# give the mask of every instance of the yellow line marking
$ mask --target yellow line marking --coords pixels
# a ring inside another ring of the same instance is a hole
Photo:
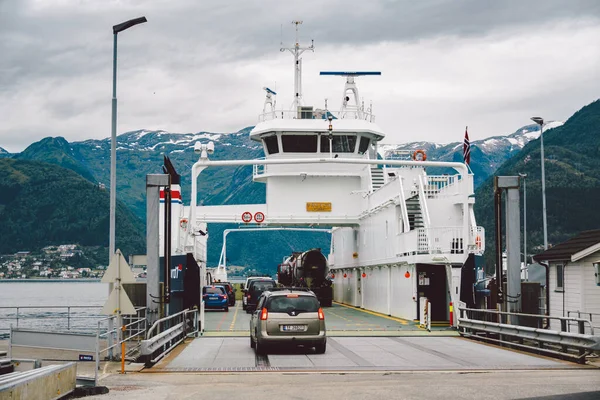
[[[351,309],[369,314],[380,317],[397,322],[401,323],[403,325],[407,325],[408,321],[403,319],[394,317],[388,316],[387,315],[375,312],[350,306],[336,302],[334,302],[335,304]]]
[[[339,318],[348,322],[353,322],[353,320],[346,318],[333,312],[334,311],[327,310],[325,313],[326,315],[329,314],[333,315]]]
[[[229,330],[232,331],[234,327],[235,323],[239,308],[239,303],[236,301],[235,313],[234,314],[232,322],[231,322]]]

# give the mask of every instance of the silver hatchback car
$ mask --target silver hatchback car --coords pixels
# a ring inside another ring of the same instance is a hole
[[[326,331],[324,314],[317,298],[313,292],[304,290],[286,289],[282,289],[264,292],[258,300],[256,310],[252,313],[250,321],[250,345],[259,354],[264,354],[268,345],[278,345],[315,347],[316,353],[323,354],[326,350]]]

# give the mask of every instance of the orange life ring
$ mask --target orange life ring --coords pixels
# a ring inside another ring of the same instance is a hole
[[[476,236],[476,241],[475,241],[477,249],[479,250],[481,249],[481,245],[482,245],[480,236],[478,236],[480,235]]]
[[[184,218],[180,220],[180,227],[185,229],[187,226],[188,220]]]
[[[414,161],[426,161],[427,157],[425,151],[421,149],[418,149],[420,150],[416,150],[413,154],[412,157]],[[421,158],[419,159],[418,160],[418,155],[421,154]]]

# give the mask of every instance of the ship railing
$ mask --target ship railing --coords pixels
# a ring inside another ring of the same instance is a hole
[[[348,109],[341,111],[321,109],[317,108],[312,110],[305,109],[297,110],[276,110],[263,113],[258,115],[258,121],[261,122],[278,119],[318,119],[327,120],[328,115],[332,115],[337,119],[358,119],[371,122],[375,122],[375,115],[371,112],[361,107],[358,109]]]
[[[425,228],[430,228],[431,224],[430,216],[428,208],[427,199],[424,189],[423,177],[419,174],[418,181],[419,201],[424,225],[425,223]]]
[[[421,228],[417,228],[417,252],[420,254],[463,254],[467,251],[478,255],[483,254],[485,247],[485,234],[483,227],[470,227],[470,237],[465,240],[462,226],[454,226],[452,227],[443,227]]]
[[[264,164],[253,164],[253,178],[255,178],[261,175],[263,175],[267,173],[267,169],[268,165]],[[258,158],[258,160],[263,160],[267,158],[265,157],[260,157],[262,158]]]
[[[452,196],[460,193],[460,188],[458,184],[460,175],[428,175],[425,182],[424,189],[427,198],[436,198]]]
[[[590,320],[584,318],[566,317],[559,317],[544,315],[507,312],[485,309],[473,309],[465,307],[463,302],[459,307],[458,330],[462,336],[517,348],[530,351],[585,363],[587,356],[600,350],[600,335],[594,335],[594,329]],[[549,320],[560,320],[560,331],[543,328],[549,326]],[[568,327],[572,324],[577,325],[577,332],[570,332]]]

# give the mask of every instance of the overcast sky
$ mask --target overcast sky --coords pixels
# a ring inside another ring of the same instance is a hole
[[[320,70],[380,70],[382,76],[357,78],[360,94],[367,104],[372,101],[377,124],[387,133],[384,143],[401,143],[421,140],[449,142],[462,140],[466,124],[472,140],[510,133],[529,122],[530,117],[537,114],[549,120],[564,120],[583,106],[600,97],[600,1],[592,0],[395,0],[304,0],[300,1],[242,0],[0,0],[0,146],[14,153],[47,136],[62,136],[71,141],[109,137],[111,116],[113,25],[144,14],[149,22],[118,34],[118,133],[139,129],[161,129],[172,132],[233,132],[256,123],[263,106],[263,85],[278,90],[278,106],[290,108],[293,90],[293,55],[279,52],[280,42],[292,47],[295,33],[291,20],[304,20],[300,30],[300,43],[307,46],[313,38],[316,51],[303,53],[303,88],[305,104],[322,108],[326,97],[330,109],[339,109],[343,88],[343,78],[317,76]]]

